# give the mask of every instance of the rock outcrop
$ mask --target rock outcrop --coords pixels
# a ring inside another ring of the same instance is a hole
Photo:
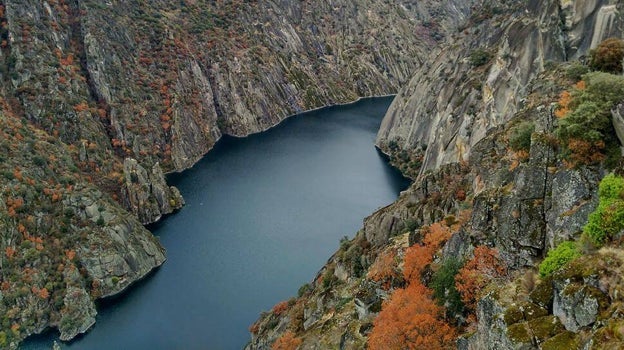
[[[477,12],[466,25],[465,34],[452,38],[442,50],[431,55],[425,62],[426,69],[419,70],[406,87],[401,90],[388,111],[378,134],[377,145],[387,153],[391,153],[391,145],[412,152],[425,149],[421,171],[438,168],[442,164],[467,160],[473,147],[488,134],[489,130],[505,123],[522,107],[530,83],[549,62],[559,62],[585,55],[602,40],[612,36],[623,37],[621,4],[613,4],[609,1],[553,1],[533,0],[526,3],[492,2],[492,14],[484,16]]]
[[[0,319],[2,326],[0,330],[0,348],[14,348],[20,340],[33,333],[38,333],[51,326],[58,328],[64,341],[88,330],[95,323],[95,298],[117,294],[164,262],[164,250],[156,239],[136,218],[121,207],[86,178],[72,160],[72,150],[65,144],[31,125],[4,105],[0,114],[2,158],[0,165],[2,188],[0,195],[0,242],[2,249],[0,260]]]
[[[126,207],[131,212],[144,224],[148,224],[158,221],[163,215],[172,213],[175,210],[180,208],[184,205],[184,201],[178,189],[173,186],[168,186],[163,173],[158,162],[154,165],[149,173],[134,159],[130,158],[126,158],[124,162],[124,170],[125,186],[122,190],[122,195],[124,199]]]
[[[620,144],[624,145],[624,104],[619,104],[612,112],[612,122],[618,138]],[[622,147],[622,153],[624,156],[624,147]]]
[[[623,298],[615,291],[621,287],[621,279],[617,275],[622,268],[621,251],[609,249],[605,249],[583,257],[574,263],[534,286],[527,287],[522,278],[492,289],[485,297],[480,300],[477,308],[478,328],[475,334],[458,342],[458,348],[463,350],[482,349],[573,349],[610,348],[622,343],[618,335],[611,338],[604,336],[608,330],[620,321],[615,305]]]

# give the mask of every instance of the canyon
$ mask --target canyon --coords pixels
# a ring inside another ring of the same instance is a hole
[[[623,36],[622,5],[616,1],[600,0],[454,1],[305,1],[149,1],[1,0],[0,93],[2,144],[0,215],[0,278],[0,346],[14,348],[26,337],[54,326],[65,341],[87,331],[95,323],[95,299],[116,295],[165,261],[164,248],[144,226],[184,206],[179,190],[167,184],[164,174],[191,168],[224,135],[243,136],[269,129],[292,114],[324,106],[354,101],[361,97],[398,93],[382,123],[375,143],[414,184],[393,204],[370,215],[352,242],[344,245],[320,271],[307,292],[292,304],[302,321],[294,327],[305,348],[362,348],[377,308],[388,294],[364,276],[384,250],[400,251],[413,242],[414,228],[432,224],[471,206],[473,212],[464,227],[449,240],[442,256],[468,256],[474,246],[485,243],[497,248],[512,269],[525,269],[538,263],[551,247],[576,235],[597,203],[596,189],[605,169],[593,167],[566,170],[556,156],[557,150],[540,136],[551,134],[555,127],[553,104],[564,87],[563,68],[567,62],[582,60],[604,39]],[[480,303],[478,333],[458,346],[501,344],[506,348],[516,348],[494,316],[507,305],[495,298]],[[256,323],[249,349],[266,349],[289,329],[292,317],[288,311],[280,315],[268,314]],[[534,124],[528,157],[513,168],[505,145],[517,122],[527,119]],[[322,276],[327,275],[334,281],[323,287]]]

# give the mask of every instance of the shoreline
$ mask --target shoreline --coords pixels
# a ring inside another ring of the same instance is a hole
[[[179,174],[187,170],[192,168],[207,155],[224,136],[240,139],[253,135],[265,132],[273,128],[278,126],[283,122],[293,117],[304,114],[329,108],[347,106],[355,104],[363,100],[370,99],[392,97],[396,97],[398,93],[393,93],[391,94],[379,95],[361,96],[354,100],[342,103],[338,103],[326,105],[319,107],[295,113],[288,115],[275,124],[254,132],[244,135],[234,135],[223,133],[221,135],[209,149],[194,161],[190,166],[180,169],[169,171],[164,173],[165,177],[172,175]],[[154,221],[154,223],[158,222],[161,220]],[[373,145],[377,148],[376,144]]]

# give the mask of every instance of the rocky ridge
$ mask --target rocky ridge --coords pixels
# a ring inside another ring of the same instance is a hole
[[[590,47],[595,47],[600,41],[613,36],[621,36],[623,21],[617,11],[605,16],[605,9],[620,6],[608,1],[545,1],[535,0],[518,3],[501,1],[492,3],[489,16],[477,11],[466,25],[465,34],[451,40],[440,53],[432,55],[425,64],[429,69],[419,70],[406,87],[397,96],[383,121],[376,143],[383,150],[389,153],[391,144],[400,150],[412,152],[425,148],[421,171],[433,169],[447,163],[468,160],[472,147],[487,135],[490,129],[508,122],[513,115],[521,108],[528,93],[528,85],[549,63],[576,59],[587,54]],[[504,15],[494,15],[495,11]]]

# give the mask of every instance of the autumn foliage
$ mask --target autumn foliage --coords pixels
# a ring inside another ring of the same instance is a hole
[[[388,350],[397,349],[442,349],[449,348],[456,336],[455,330],[441,319],[442,309],[432,300],[432,292],[420,283],[412,283],[405,289],[398,289],[384,305],[382,310],[374,322],[373,332],[369,335],[369,349],[373,350],[380,349]]]
[[[436,304],[431,291],[421,283],[422,274],[426,267],[432,263],[435,253],[450,236],[451,231],[447,226],[440,223],[436,223],[425,229],[422,244],[416,244],[408,248],[405,253],[403,273],[408,285],[405,289],[397,289],[388,300],[383,303],[382,309],[374,322],[372,331],[369,337],[369,349],[373,350],[382,349],[386,350],[401,349],[444,349],[452,347],[456,336],[456,331],[443,320],[444,309]]]
[[[496,250],[483,246],[475,247],[474,253],[474,257],[466,263],[464,267],[460,269],[456,279],[456,287],[460,294],[465,306],[470,310],[474,310],[478,299],[478,293],[481,290],[494,279],[507,275],[507,266],[500,258]]]
[[[624,41],[618,38],[609,38],[600,43],[597,48],[590,52],[590,67],[595,70],[618,74],[622,73],[623,68],[622,63],[624,59]]]
[[[288,331],[279,338],[274,342],[271,348],[273,350],[295,350],[301,345],[302,341],[300,338],[295,337],[294,332]]]
[[[381,282],[382,286],[386,290],[390,288],[392,281],[399,277],[399,273],[396,269],[396,263],[395,261],[396,257],[396,253],[391,250],[390,251],[386,251],[380,254],[375,261],[371,266],[367,274],[368,278],[376,282]]]
[[[276,315],[280,315],[286,311],[288,307],[288,301],[282,301],[277,304],[272,308],[272,312]]]
[[[451,233],[448,227],[439,223],[435,223],[424,229],[425,235],[423,239],[423,244],[416,244],[408,248],[405,253],[403,273],[406,281],[414,282],[419,280],[424,269],[432,262],[434,253],[438,250],[439,246],[449,238]]]

